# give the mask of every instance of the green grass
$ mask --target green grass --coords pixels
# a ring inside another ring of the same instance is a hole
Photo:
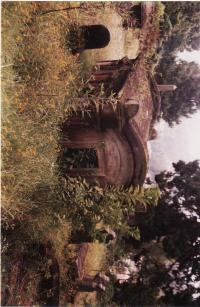
[[[58,153],[59,125],[65,118],[70,110],[65,98],[72,94],[72,84],[76,82],[80,73],[80,66],[77,62],[75,57],[70,54],[64,46],[65,38],[65,30],[71,19],[61,13],[52,16],[46,15],[39,16],[41,11],[48,8],[48,4],[26,3],[20,2],[16,3],[3,3],[2,10],[3,21],[2,30],[2,101],[3,105],[2,124],[3,145],[2,149],[3,161],[3,181],[5,188],[3,192],[3,211],[13,218],[16,211],[22,211],[22,207],[26,207],[29,199],[23,197],[21,191],[34,189],[38,184],[52,184],[57,182],[56,171],[56,161]]]
[[[3,264],[3,287],[9,289],[9,293],[17,293],[17,295],[9,295],[7,303],[11,305],[30,304],[27,299],[35,296],[38,279],[36,258],[30,255],[35,252],[30,247],[33,242],[53,242],[53,247],[60,262],[61,274],[65,280],[67,275],[62,269],[70,254],[70,250],[66,256],[63,251],[70,235],[71,229],[70,222],[64,217],[59,215],[59,199],[55,191],[59,184],[57,162],[59,151],[60,125],[67,117],[71,110],[70,98],[75,94],[82,79],[83,71],[82,65],[77,61],[77,56],[73,56],[65,46],[67,28],[78,19],[75,11],[67,14],[63,11],[55,13],[40,15],[47,10],[65,7],[70,3],[34,2],[3,2],[2,7],[2,158],[2,233],[4,245],[2,260]],[[10,278],[13,270],[17,271],[17,263],[28,248],[30,252],[25,258],[32,258],[32,264],[27,266],[27,270],[24,274],[25,283],[31,285],[27,290]]]

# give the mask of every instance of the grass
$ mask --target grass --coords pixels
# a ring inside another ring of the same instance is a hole
[[[20,3],[3,3],[2,8],[3,21],[2,30],[2,62],[3,66],[2,73],[2,92],[3,110],[2,125],[3,145],[2,149],[3,159],[3,180],[5,184],[3,207],[5,213],[14,217],[16,210],[21,211],[28,201],[22,197],[15,197],[26,188],[31,189],[40,183],[47,184],[56,182],[55,169],[58,152],[59,126],[69,112],[66,98],[72,94],[72,84],[77,81],[81,69],[77,63],[77,57],[73,56],[64,48],[65,40],[65,27],[71,22],[70,18],[62,13],[58,13],[54,16],[38,15],[41,10],[47,9],[48,5],[52,7],[51,3]]]
[[[29,305],[38,303],[38,289],[44,270],[48,274],[49,255],[45,255],[41,260],[40,245],[44,247],[51,243],[50,253],[58,260],[60,269],[60,300],[63,304],[72,300],[75,293],[75,273],[73,263],[77,253],[68,244],[73,226],[72,223],[70,210],[63,201],[63,186],[61,182],[57,163],[60,152],[59,143],[62,123],[76,107],[72,97],[77,97],[84,84],[83,79],[87,77],[87,70],[91,69],[87,63],[87,68],[79,61],[78,56],[72,54],[66,40],[69,29],[78,22],[78,14],[76,10],[62,11],[64,7],[79,6],[79,3],[49,2],[3,2],[2,7],[2,138],[2,239],[4,245],[2,252],[2,279],[3,301],[4,305]],[[22,271],[21,267],[26,261],[26,268]],[[56,9],[61,11],[52,12]]]
[[[62,279],[67,279],[64,269],[72,256],[70,251],[64,253],[71,230],[70,222],[64,217],[59,215],[56,205],[58,201],[55,190],[59,183],[59,179],[57,167],[57,161],[59,150],[60,126],[71,111],[70,99],[74,95],[82,79],[82,66],[66,47],[66,30],[77,18],[77,11],[71,11],[69,15],[64,11],[42,15],[46,10],[59,9],[71,5],[61,2],[3,2],[2,7],[2,140],[2,232],[4,245],[2,258],[3,268],[3,289],[9,293],[7,300],[8,305],[30,304],[31,299],[35,299],[36,291],[40,276],[36,259],[39,255],[38,251],[29,248],[35,242],[52,242],[56,257],[60,262]],[[21,278],[18,274],[18,264],[25,254],[26,259],[33,258],[24,275],[24,286],[20,287],[16,280]],[[30,254],[25,252],[30,249]],[[9,278],[12,274],[15,278]],[[30,255],[36,253],[35,257]]]

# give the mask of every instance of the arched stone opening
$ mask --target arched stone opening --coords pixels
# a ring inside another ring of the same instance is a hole
[[[88,26],[82,26],[81,28],[83,32],[85,43],[85,49],[94,49],[103,48],[107,46],[109,44],[110,40],[110,34],[108,30],[105,26],[101,25],[90,25]]]
[[[78,129],[74,129],[71,127],[66,138],[64,137],[62,141],[63,155],[61,158],[61,164],[66,163],[65,167],[62,170],[64,175],[67,175],[73,177],[84,177],[89,183],[94,184],[97,182],[103,186],[107,184],[122,185],[129,185],[134,173],[134,161],[132,152],[126,138],[124,138],[122,134],[113,129],[105,129],[103,132],[96,129],[83,128]],[[66,159],[71,160],[67,163]]]

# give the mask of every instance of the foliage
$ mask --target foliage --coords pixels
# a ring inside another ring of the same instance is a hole
[[[197,2],[188,2],[190,3],[182,2],[176,2],[176,5],[169,2],[164,2],[165,8],[165,16],[168,18],[171,25],[171,32],[164,46],[164,50],[169,52],[169,53],[178,51],[182,51],[186,49],[190,51],[195,49],[196,50],[200,48],[200,35],[199,37],[200,29],[199,23],[200,19],[200,4]]]
[[[155,178],[162,187],[163,193],[161,200],[161,206],[165,208],[165,211],[168,225],[164,226],[160,231],[167,232],[167,236],[163,242],[165,250],[171,257],[176,258],[179,265],[179,273],[180,269],[184,274],[183,281],[180,278],[180,282],[188,282],[188,283],[193,279],[200,279],[200,272],[198,267],[199,259],[199,233],[200,235],[199,222],[200,210],[199,206],[200,196],[199,192],[200,182],[200,168],[198,160],[186,164],[185,162],[179,161],[178,163],[174,163],[175,175],[170,173],[162,173]],[[173,212],[174,218],[170,221],[170,217],[168,214],[172,215]],[[166,230],[166,226],[171,229]],[[171,209],[171,213],[167,212]],[[176,232],[175,229],[175,223],[176,225]]]
[[[32,242],[53,242],[53,247],[56,251],[55,255],[60,262],[61,269],[65,267],[68,257],[64,254],[66,240],[71,238],[65,236],[69,234],[71,226],[73,225],[72,232],[73,239],[73,231],[78,237],[80,243],[84,241],[91,241],[95,239],[96,235],[95,227],[100,221],[110,226],[119,233],[126,234],[133,236],[137,236],[137,229],[131,229],[127,222],[127,215],[134,212],[134,204],[138,201],[148,204],[155,204],[159,193],[155,190],[131,189],[128,191],[121,188],[110,187],[103,189],[97,186],[90,187],[85,180],[81,181],[75,178],[69,178],[65,180],[63,178],[58,185],[52,186],[43,186],[39,185],[35,191],[30,190],[25,193],[33,205],[29,212],[19,221],[13,221],[13,224],[7,222],[3,227],[3,236],[7,243],[7,247],[4,251],[4,258],[7,264],[9,257],[13,257],[13,252],[17,250],[16,259],[21,255],[27,254],[27,250]],[[61,276],[61,283],[66,277],[64,271]],[[58,229],[62,229],[62,233],[58,233]],[[31,265],[36,268],[35,261]],[[35,249],[32,249],[33,254]],[[30,251],[27,255],[30,256]]]
[[[85,42],[84,37],[84,33],[83,31],[77,23],[76,21],[76,23],[69,25],[71,26],[67,29],[66,36],[66,45],[68,49],[72,51],[73,54],[79,53],[84,50]]]
[[[173,164],[175,172],[173,173],[168,172],[162,173],[156,177],[156,179],[162,191],[163,191],[161,201],[155,216],[155,224],[160,233],[159,236],[164,235],[166,236],[163,242],[163,245],[165,250],[169,256],[175,258],[178,264],[177,268],[173,270],[174,277],[181,295],[188,292],[186,291],[181,293],[180,289],[184,289],[184,285],[190,285],[188,291],[192,294],[197,293],[199,289],[195,289],[194,281],[199,281],[200,277],[199,264],[199,239],[200,231],[199,222],[200,210],[199,206],[200,196],[199,192],[200,178],[200,166],[198,161],[187,163],[181,161]],[[158,224],[158,220],[161,216],[161,210],[166,222],[162,226]]]
[[[157,292],[155,288],[151,287],[149,287],[149,285],[145,286],[141,284],[134,285],[130,283],[123,283],[119,288],[120,290],[118,294],[117,292],[118,290],[117,285],[115,290],[116,292],[113,298],[113,300],[119,304],[121,307],[121,305],[126,306],[144,306],[149,305],[147,306],[152,306],[156,304],[156,298]]]
[[[64,182],[63,197],[68,203],[68,213],[76,230],[79,234],[78,235],[79,240],[84,240],[92,239],[92,236],[95,236],[95,226],[100,222],[111,227],[114,230],[120,233],[128,234],[132,236],[138,236],[138,232],[137,229],[132,230],[128,223],[128,216],[135,213],[135,205],[139,202],[145,206],[152,205],[156,205],[159,197],[159,190],[156,188],[147,189],[141,188],[136,188],[130,187],[128,190],[123,187],[115,187],[111,186],[103,188],[96,186],[91,186],[84,180],[73,178],[67,178]]]
[[[98,161],[97,157],[96,152],[93,148],[87,148],[83,149],[79,148],[81,149],[64,149],[62,167],[62,169],[82,168],[98,168]]]
[[[169,55],[176,55],[179,51],[188,50],[190,51],[200,49],[199,41],[200,43],[199,32],[200,10],[200,6],[198,2],[176,2],[175,6],[169,2],[163,2],[165,8],[163,17],[160,21],[160,28],[161,40],[156,52],[160,53],[159,58],[163,59]]]
[[[169,2],[164,2],[165,8],[163,21],[162,19],[160,25],[161,38],[159,46],[157,48],[157,54],[154,58],[156,78],[163,84],[173,84],[177,85],[177,89],[175,91],[162,94],[162,104],[163,118],[171,125],[180,123],[181,119],[183,116],[187,117],[194,113],[199,107],[199,73],[200,71],[198,65],[194,63],[188,63],[184,61],[179,61],[176,57],[180,51],[189,50],[187,51],[198,50],[200,47],[200,6],[199,2],[176,2],[176,4]]]
[[[153,72],[159,60],[159,55],[157,51],[158,46],[162,36],[160,28],[160,26],[162,23],[164,18],[164,14],[165,6],[160,2],[155,2],[154,5],[155,5],[154,12],[152,15],[152,19],[148,26],[147,34],[146,35],[141,42],[141,43],[144,47],[144,58],[148,65],[148,69],[149,69]]]
[[[98,293],[98,298],[97,296],[98,303],[98,307],[109,306],[110,306],[112,301],[112,307],[116,306],[112,300],[114,294],[115,280],[113,277],[110,282],[107,285],[104,293],[102,294],[103,293]]]
[[[176,57],[172,55],[169,55],[162,59],[157,69],[157,78],[158,82],[163,83],[170,84],[174,84],[178,87],[175,91],[164,93],[162,95],[161,103],[161,107],[163,114],[163,118],[171,125],[180,123],[182,117],[188,117],[197,111],[200,107],[200,70],[198,64],[194,63],[195,62],[178,61]]]
[[[198,305],[198,296],[195,298],[199,291],[199,286],[195,283],[200,281],[199,258],[199,238],[200,234],[199,219],[200,214],[199,207],[200,164],[196,161],[188,163],[180,161],[173,164],[175,172],[164,172],[156,176],[156,180],[161,190],[161,197],[157,207],[150,207],[145,217],[138,215],[136,217],[138,226],[141,234],[141,241],[133,258],[136,263],[141,264],[137,281],[131,281],[120,288],[116,292],[116,300],[127,300],[127,305],[144,304],[168,304],[177,306],[182,305],[191,306]],[[143,295],[147,288],[150,292],[146,300]],[[129,293],[129,297],[125,295],[126,288]],[[161,289],[162,296],[157,296]]]
[[[47,246],[50,242],[54,257],[59,261],[60,272],[61,296],[65,290],[68,294],[68,301],[74,294],[76,273],[72,263],[76,253],[71,250],[68,243],[78,234],[84,234],[80,240],[94,240],[97,234],[95,227],[100,220],[109,225],[117,231],[138,237],[138,230],[130,228],[126,219],[129,214],[135,212],[135,203],[140,202],[145,206],[157,203],[159,193],[156,189],[150,190],[135,188],[128,189],[108,187],[104,189],[97,186],[91,187],[84,181],[69,178],[65,180],[60,178],[57,162],[59,152],[60,128],[71,112],[80,109],[80,100],[76,102],[73,97],[82,97],[82,89],[86,82],[82,80],[85,75],[82,66],[66,47],[66,31],[76,23],[77,14],[73,10],[69,15],[63,10],[68,4],[61,2],[3,2],[2,7],[2,99],[3,103],[2,126],[2,165],[2,239],[4,243],[2,260],[4,268],[3,286],[5,291],[12,295],[7,301],[7,305],[31,305],[37,302],[36,296],[42,274],[49,274],[48,257],[41,260],[40,246]]]

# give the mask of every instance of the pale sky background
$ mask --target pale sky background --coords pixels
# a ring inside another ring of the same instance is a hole
[[[180,160],[183,160],[187,162],[192,161],[196,159],[200,159],[200,111],[199,111],[193,115],[189,118],[182,118],[181,124],[177,125],[172,128],[170,128],[166,122],[162,120],[157,124],[156,128],[158,132],[158,139],[148,142],[150,156],[149,173],[152,176],[158,173],[163,170],[172,168],[172,162],[176,162]],[[189,62],[194,61],[200,65],[200,51],[189,52],[185,51],[179,54],[180,58]]]

